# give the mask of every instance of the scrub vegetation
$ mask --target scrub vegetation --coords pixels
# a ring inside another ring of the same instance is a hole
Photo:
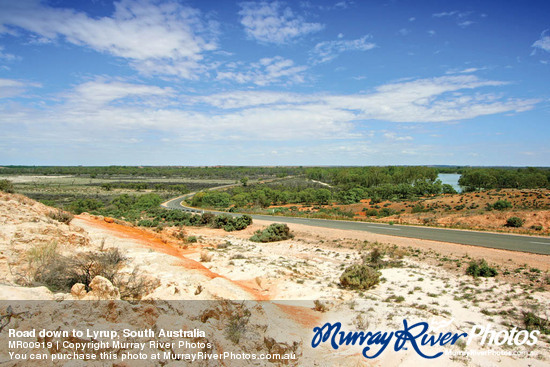
[[[536,217],[534,211],[550,209],[550,168],[486,168],[403,166],[371,167],[244,167],[240,166],[208,167],[137,167],[121,166],[99,167],[30,167],[8,166],[0,169],[0,190],[17,192],[74,214],[86,212],[119,218],[144,226],[154,227],[172,224],[203,225],[211,220],[188,216],[172,221],[171,216],[157,208],[160,203],[173,197],[189,194],[186,204],[199,208],[250,214],[266,214],[331,219],[378,221],[399,224],[408,224],[545,234],[550,230],[545,215]],[[439,173],[459,173],[463,192],[458,194],[453,186],[441,182],[438,178]],[[229,230],[241,228],[243,224],[228,220],[221,228]],[[492,213],[489,218],[476,218],[486,213]]]

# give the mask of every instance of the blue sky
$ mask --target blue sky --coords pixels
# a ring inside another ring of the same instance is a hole
[[[550,5],[548,1],[226,1],[76,1],[0,0],[0,164],[57,165],[399,165],[429,164],[550,166]]]

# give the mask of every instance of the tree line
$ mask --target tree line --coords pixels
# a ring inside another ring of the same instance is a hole
[[[499,188],[529,189],[544,188],[550,188],[550,169],[546,168],[537,168],[530,167],[526,168],[474,168],[465,170],[458,181],[461,186],[465,187],[466,191],[470,191]]]

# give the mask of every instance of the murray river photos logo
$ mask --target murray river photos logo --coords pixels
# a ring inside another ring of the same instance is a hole
[[[332,348],[336,350],[342,345],[358,345],[363,347],[362,354],[365,358],[372,359],[381,355],[388,346],[393,345],[394,351],[407,350],[411,348],[419,355],[428,359],[438,358],[445,353],[441,351],[431,354],[426,351],[427,347],[453,345],[463,338],[467,346],[476,339],[480,345],[500,346],[505,344],[519,346],[525,345],[532,346],[537,343],[540,331],[536,330],[530,331],[524,330],[518,331],[517,327],[510,330],[494,330],[491,325],[474,325],[469,333],[454,333],[450,332],[430,333],[430,330],[434,331],[427,322],[419,322],[414,325],[403,319],[403,330],[389,331],[343,331],[341,322],[327,323],[321,327],[315,327],[311,345],[314,349],[322,343],[328,342]]]

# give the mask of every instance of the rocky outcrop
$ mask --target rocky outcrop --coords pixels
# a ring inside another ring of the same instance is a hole
[[[112,284],[109,280],[102,276],[97,276],[91,281],[90,285],[91,291],[87,292],[84,284],[80,283],[74,284],[71,289],[71,295],[74,299],[95,300],[120,300],[120,294],[119,289]]]

